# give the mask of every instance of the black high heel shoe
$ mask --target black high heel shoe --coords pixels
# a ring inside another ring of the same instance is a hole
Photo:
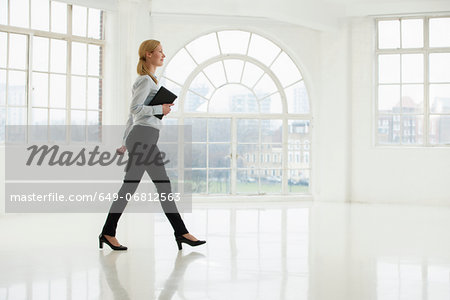
[[[175,237],[178,247],[179,250],[182,250],[182,243],[185,243],[190,245],[191,246],[196,246],[201,245],[207,242],[202,240],[193,241],[186,238],[182,236],[175,236]]]
[[[127,250],[127,247],[122,245],[118,246],[116,246],[110,243],[103,234],[100,234],[99,237],[99,248],[102,249],[103,249],[103,243],[105,243],[110,246],[112,250]]]

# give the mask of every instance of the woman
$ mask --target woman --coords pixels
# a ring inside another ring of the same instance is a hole
[[[113,250],[126,250],[127,248],[119,243],[115,236],[118,221],[127,204],[127,197],[135,192],[144,173],[147,172],[156,186],[158,194],[168,195],[171,191],[170,181],[166,173],[164,164],[142,164],[137,157],[149,157],[148,154],[157,158],[160,154],[159,150],[156,145],[159,135],[159,128],[162,122],[154,115],[167,115],[171,110],[172,104],[167,104],[151,106],[147,105],[153,98],[159,88],[157,79],[155,75],[156,68],[162,66],[165,56],[160,42],[155,40],[146,40],[139,46],[139,60],[137,68],[138,77],[133,85],[132,94],[132,100],[130,106],[130,113],[123,139],[123,147],[116,149],[121,155],[128,149],[128,160],[125,177],[117,199],[112,204],[104,226],[99,238],[99,245],[101,249],[104,243],[108,244]],[[197,239],[189,233],[178,211],[174,201],[160,201],[166,215],[174,230],[175,239],[181,251],[183,242],[192,246],[196,246],[206,243]]]

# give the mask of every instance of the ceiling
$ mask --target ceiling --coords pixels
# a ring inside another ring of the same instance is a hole
[[[249,17],[269,19],[312,28],[320,30],[332,30],[348,17],[388,15],[393,14],[397,15],[412,14],[437,13],[447,12],[450,16],[450,0],[99,0],[95,1],[85,0],[59,0],[65,2],[82,4],[107,9],[117,9],[121,3],[132,3],[141,5],[150,11],[151,15],[195,15],[241,17]]]
[[[152,14],[183,14],[206,15],[235,16],[267,18],[322,30],[332,29],[339,25],[340,22],[347,17],[374,15],[403,14],[412,14],[436,12],[450,12],[450,0],[276,0],[248,0],[244,1],[240,0],[223,0],[219,1],[203,0],[151,0],[151,6]]]

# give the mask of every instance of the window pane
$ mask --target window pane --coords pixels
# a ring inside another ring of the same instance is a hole
[[[233,53],[244,54],[247,52],[248,40],[250,36],[250,33],[236,30],[230,31],[224,31],[218,32],[219,41],[222,54]]]
[[[423,129],[422,131],[423,125],[423,116],[409,115],[403,115],[401,120],[402,124],[402,144],[423,144]]]
[[[186,172],[184,173],[189,173],[189,175],[185,175],[185,177],[191,177],[192,183],[192,192],[195,193],[206,193],[206,170],[191,170],[193,171]]]
[[[424,73],[423,54],[402,54],[402,82],[407,83],[422,83],[424,80]]]
[[[9,71],[8,86],[8,105],[26,105],[26,72],[16,71]]]
[[[309,140],[310,126],[310,121],[308,120],[289,120],[288,123],[288,143],[296,146],[292,149],[295,150],[299,150],[301,145],[299,144],[304,143],[305,143]]]
[[[12,0],[14,1],[9,1],[10,7],[10,25],[20,27],[29,27],[29,0]]]
[[[260,106],[260,112],[263,113],[282,113],[282,109],[283,109],[281,98],[279,93],[277,93],[265,98],[259,102]]]
[[[88,111],[88,125],[100,125],[101,123],[101,111]]]
[[[27,61],[27,49],[28,47],[27,42],[27,38],[25,35],[17,34],[9,34],[9,67],[17,69],[26,69]]]
[[[31,0],[31,28],[39,30],[48,31],[49,29],[49,0]]]
[[[260,170],[260,179],[261,183],[260,188],[260,192],[269,194],[274,193],[280,193],[281,191],[281,186],[282,170],[264,169],[266,170]]]
[[[7,125],[26,125],[26,120],[27,112],[26,108],[18,107],[11,107],[7,109],[8,114],[7,119]]]
[[[6,103],[6,71],[4,70],[0,70],[0,106],[4,106]]]
[[[72,108],[85,109],[86,107],[86,78],[84,77],[72,76],[71,97],[71,106]]]
[[[83,75],[87,74],[86,73],[86,62],[87,48],[87,44],[83,43],[72,42],[72,46],[72,74]]]
[[[262,144],[260,149],[261,153],[260,158],[260,166],[263,168],[281,168],[282,164],[281,156],[282,152],[282,145],[280,144]],[[274,156],[273,154],[278,154]]]
[[[50,106],[56,108],[65,108],[66,106],[66,75],[52,74],[50,74]]]
[[[302,81],[286,89],[285,90],[288,108],[288,112],[291,113],[306,114],[310,112],[309,100],[307,92],[304,81]]]
[[[379,63],[379,83],[400,83],[400,55],[396,54],[390,54],[388,55],[378,55]]]
[[[100,46],[92,45],[88,45],[88,60],[89,58],[88,65],[88,74],[92,76],[97,76],[101,75],[101,67],[100,60],[101,62],[100,51]]]
[[[73,35],[82,36],[86,36],[87,32],[87,9],[88,8],[75,5],[73,5],[72,14],[73,12],[72,21],[72,31]]]
[[[430,32],[430,47],[449,47],[450,45],[450,18],[432,18],[429,20]]]
[[[186,47],[189,52],[195,60],[199,64],[212,57],[217,56],[221,53],[219,51],[218,42],[216,37],[216,33],[212,33],[201,37],[189,43]]]
[[[225,74],[224,67],[222,62],[217,62],[215,63],[210,65],[206,67],[203,71],[207,77],[211,80],[212,84],[216,87],[220,87],[222,85],[226,83],[226,79]]]
[[[224,64],[227,78],[229,83],[239,83],[241,78],[244,62],[240,60],[224,60]]]
[[[277,87],[270,76],[266,73],[256,85],[254,89],[256,96],[260,99],[264,98],[264,97],[277,91]]]
[[[206,137],[207,119],[203,118],[187,118],[184,120],[184,124],[187,125],[191,126],[192,130],[191,141],[194,142],[204,142],[206,141]]]
[[[399,20],[391,20],[387,21],[378,21],[378,45],[380,49],[395,48],[400,48],[400,24]]]
[[[229,84],[219,89],[215,92],[213,97],[210,101],[208,111],[213,112],[221,113],[225,112],[248,113],[258,113],[258,105],[255,98],[253,93],[242,85],[234,84]]]
[[[102,11],[97,9],[89,8],[89,17],[88,32],[88,36],[89,38],[100,39],[102,38],[102,23]]]
[[[241,83],[245,85],[249,88],[252,89],[257,81],[260,79],[264,72],[263,70],[254,64],[249,62],[245,62],[245,64]]]
[[[66,123],[66,112],[65,110],[55,109],[50,109],[50,114],[49,118],[50,122],[50,125],[54,125],[50,128],[50,139],[53,141],[65,141],[66,139],[66,127],[64,126],[54,126],[56,125],[65,125]]]
[[[309,170],[295,169],[297,170],[288,170],[288,190],[289,192],[298,193],[307,193],[309,190],[310,177],[310,173]]]
[[[231,140],[231,120],[229,119],[222,119],[216,118],[218,119],[208,119],[208,141],[211,142],[230,142]]]
[[[208,164],[209,168],[228,168],[230,167],[231,155],[230,157],[231,152],[231,148],[230,144],[209,144],[208,147],[208,160],[209,160]]]
[[[166,71],[165,76],[174,81],[178,83],[183,84],[187,78],[197,65],[195,63],[186,51],[187,50],[181,49],[175,56],[167,67]]]
[[[86,123],[86,111],[75,110],[71,110],[71,125],[85,125]],[[76,128],[75,128],[75,129],[79,130]]]
[[[422,84],[415,84],[411,85],[402,85],[402,112],[407,113],[423,113],[423,104],[424,90]]]
[[[396,144],[400,143],[400,115],[381,115],[378,119],[378,142],[381,144]]]
[[[251,169],[241,169],[237,171],[237,182],[236,187],[237,193],[247,193],[254,194],[258,193],[258,174],[257,170]]]
[[[7,56],[7,33],[4,32],[0,32],[0,67],[6,68]]]
[[[48,74],[44,73],[45,74],[33,72],[32,77],[32,106],[48,107]]]
[[[215,89],[207,79],[205,75],[201,72],[196,77],[193,81],[189,89],[206,98],[208,98],[211,96]]]
[[[431,144],[450,144],[450,116],[431,116],[430,119],[429,136],[429,140]]]
[[[230,193],[230,171],[229,169],[227,170],[209,170],[208,175],[208,192],[212,194],[226,194]]]
[[[261,120],[261,142],[264,143],[281,143],[282,141],[282,121],[280,120]]]
[[[450,82],[450,53],[433,53],[431,54],[430,55],[430,82]]]
[[[0,0],[0,24],[4,25],[8,25],[7,22],[8,22],[7,18],[8,14],[8,0]],[[4,140],[3,138],[2,140]]]
[[[48,38],[36,37],[37,36],[33,37],[33,70],[38,71],[48,71],[48,67],[49,47],[49,40]]]
[[[66,72],[66,68],[67,62],[66,63],[67,55],[67,42],[62,40],[51,39],[51,46],[50,67],[50,72],[64,73]]]
[[[431,84],[430,87],[430,111],[434,113],[450,113],[450,84]]]
[[[287,87],[286,86],[302,79],[301,75],[296,65],[286,53],[282,52],[271,67],[272,70],[280,81],[283,87]]]
[[[185,101],[184,106],[184,110],[187,112],[206,112],[208,103],[207,100],[190,91],[188,91],[184,100]]]
[[[101,96],[100,91],[101,93],[100,84],[100,80],[97,78],[88,78],[88,108],[91,109],[100,109],[101,107]]]
[[[238,145],[242,143],[258,143],[259,141],[259,121],[254,119],[238,119],[237,122],[237,141]]]
[[[252,57],[269,66],[270,66],[273,61],[281,50],[280,48],[270,41],[256,34],[252,34],[248,55]]]
[[[31,124],[34,125],[47,125],[48,123],[48,109],[46,108],[33,108],[31,112]],[[39,132],[39,131],[40,130],[36,131]]]
[[[423,47],[423,19],[407,19],[401,21],[402,35],[402,48],[418,48]]]
[[[192,157],[186,157],[186,161],[191,161],[191,167],[194,168],[202,168],[206,167],[206,157],[207,159],[206,150],[206,144],[204,143],[195,143],[193,144],[192,145],[192,151],[191,153]],[[185,152],[185,156],[189,153]]]
[[[237,167],[240,168],[246,168],[255,169],[259,168],[260,146],[259,144],[247,144],[239,143],[237,146]]]
[[[67,31],[67,4],[65,3],[55,1],[51,1],[51,31],[53,32],[60,33],[64,33],[64,35]]]

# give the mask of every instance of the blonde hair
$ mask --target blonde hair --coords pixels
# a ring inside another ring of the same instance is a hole
[[[150,72],[147,67],[145,63],[146,61],[146,52],[152,53],[160,44],[160,42],[156,40],[146,40],[141,43],[141,44],[138,51],[139,56],[139,60],[137,66],[137,73],[140,75],[149,75],[155,83],[158,83],[156,77],[152,74]]]

